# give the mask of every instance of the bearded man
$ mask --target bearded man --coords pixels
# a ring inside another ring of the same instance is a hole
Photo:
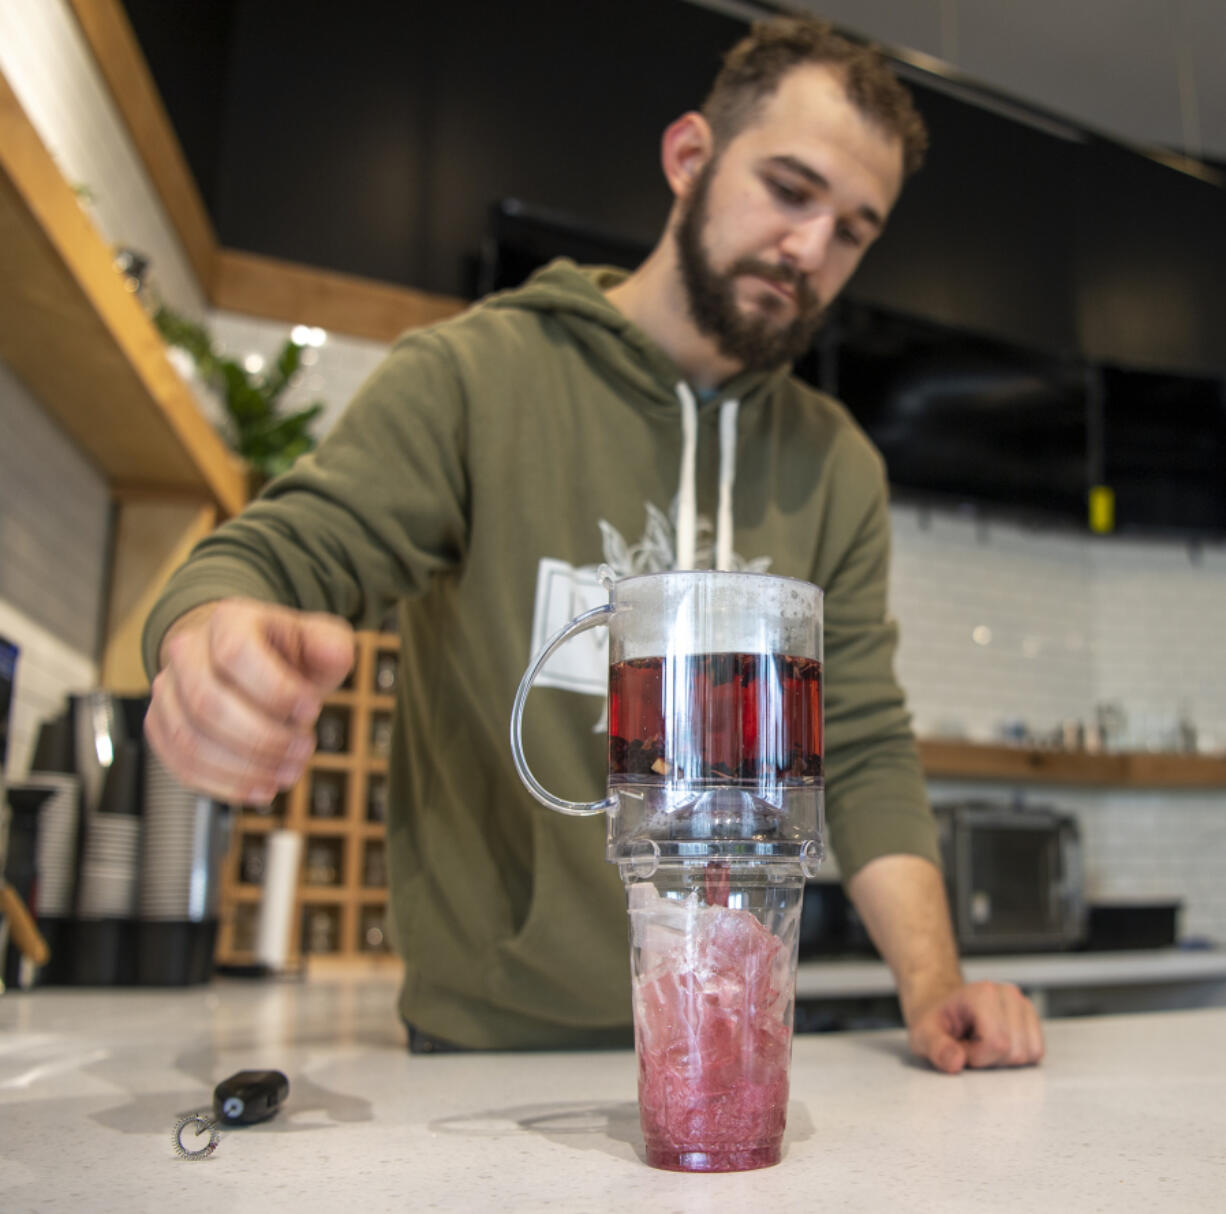
[[[323,697],[343,680],[352,659],[351,625],[374,627],[397,604],[402,643],[387,835],[394,942],[406,962],[400,1005],[413,1049],[583,1048],[632,1042],[624,896],[617,870],[604,859],[601,821],[565,818],[537,806],[516,778],[507,741],[511,703],[530,656],[556,626],[605,595],[594,574],[603,561],[621,575],[672,568],[762,569],[818,584],[825,592],[826,805],[829,836],[848,892],[894,976],[913,1049],[939,1069],[1035,1063],[1044,1048],[1034,1007],[1011,985],[963,984],[945,902],[936,836],[904,698],[892,672],[897,633],[887,614],[889,515],[883,462],[843,408],[789,374],[834,300],[884,226],[927,141],[922,121],[882,56],[809,19],[760,22],[730,53],[702,110],[684,114],[664,131],[660,162],[675,200],[659,244],[633,273],[556,261],[519,289],[490,297],[455,320],[403,336],[318,449],[196,549],[149,616],[144,657],[155,683],[145,730],[153,747],[182,781],[227,801],[259,803],[300,778]],[[539,679],[524,736],[541,783],[568,796],[597,795],[605,769],[603,655],[594,647]]]

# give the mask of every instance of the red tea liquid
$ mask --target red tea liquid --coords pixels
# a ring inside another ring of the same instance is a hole
[[[817,659],[758,653],[723,653],[630,659],[610,667],[609,698],[609,783],[642,783],[733,784],[749,786],[814,783],[821,780],[823,744],[821,664]]]

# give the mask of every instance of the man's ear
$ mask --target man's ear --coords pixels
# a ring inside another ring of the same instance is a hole
[[[665,129],[661,143],[661,161],[666,179],[675,197],[680,200],[686,197],[703,169],[710,159],[714,148],[714,138],[708,121],[698,111],[691,111],[677,119]]]

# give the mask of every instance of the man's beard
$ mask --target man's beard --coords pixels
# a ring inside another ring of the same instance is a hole
[[[751,371],[769,370],[794,361],[808,351],[815,334],[825,318],[825,310],[805,277],[790,266],[741,257],[725,271],[717,272],[710,262],[702,237],[707,221],[709,191],[717,160],[713,159],[704,167],[684,205],[675,236],[681,272],[691,317],[699,332],[714,339],[721,354]],[[746,316],[736,300],[736,279],[745,274],[788,285],[794,292],[795,317],[785,325],[773,323],[769,315]]]

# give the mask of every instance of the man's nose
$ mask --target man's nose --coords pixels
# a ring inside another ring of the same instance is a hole
[[[820,214],[794,225],[786,235],[781,245],[781,252],[803,273],[812,273],[819,269],[824,262],[835,231],[836,218],[829,214]]]

